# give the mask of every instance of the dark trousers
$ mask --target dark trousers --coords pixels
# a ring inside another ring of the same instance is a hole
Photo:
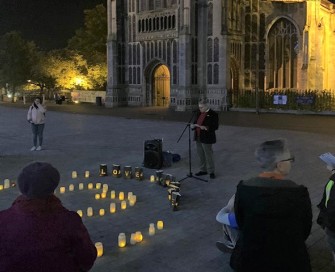
[[[37,147],[37,139],[38,137],[39,145],[40,146],[42,146],[43,140],[43,135],[44,125],[46,124],[31,124],[33,135],[33,145]]]

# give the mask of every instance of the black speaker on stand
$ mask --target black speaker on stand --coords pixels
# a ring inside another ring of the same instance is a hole
[[[162,141],[161,139],[156,139],[152,140],[146,140],[144,143],[144,159],[143,166],[147,168],[155,169],[159,169],[162,168],[163,162]]]

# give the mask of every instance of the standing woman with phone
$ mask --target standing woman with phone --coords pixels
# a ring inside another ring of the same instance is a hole
[[[29,150],[34,151],[39,151],[42,149],[43,139],[43,134],[45,122],[45,117],[46,109],[45,105],[41,104],[41,100],[40,98],[36,98],[33,103],[29,108],[28,112],[27,117],[28,122],[31,123],[32,130],[33,136],[33,147]]]

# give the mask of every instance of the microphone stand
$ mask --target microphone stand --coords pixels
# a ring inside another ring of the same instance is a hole
[[[194,111],[189,121],[185,127],[178,140],[177,143],[179,143],[179,142],[188,127],[188,144],[189,168],[189,172],[185,177],[178,181],[179,182],[180,182],[188,178],[193,178],[204,182],[208,182],[209,181],[195,176],[194,177],[192,173],[191,154],[191,123],[193,119],[196,112],[197,111]]]

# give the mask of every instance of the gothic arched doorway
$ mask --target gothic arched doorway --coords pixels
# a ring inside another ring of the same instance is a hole
[[[152,96],[153,100],[152,103],[155,107],[156,106],[168,107],[170,103],[170,73],[168,67],[165,65],[160,65],[155,68],[155,69],[153,73]]]

